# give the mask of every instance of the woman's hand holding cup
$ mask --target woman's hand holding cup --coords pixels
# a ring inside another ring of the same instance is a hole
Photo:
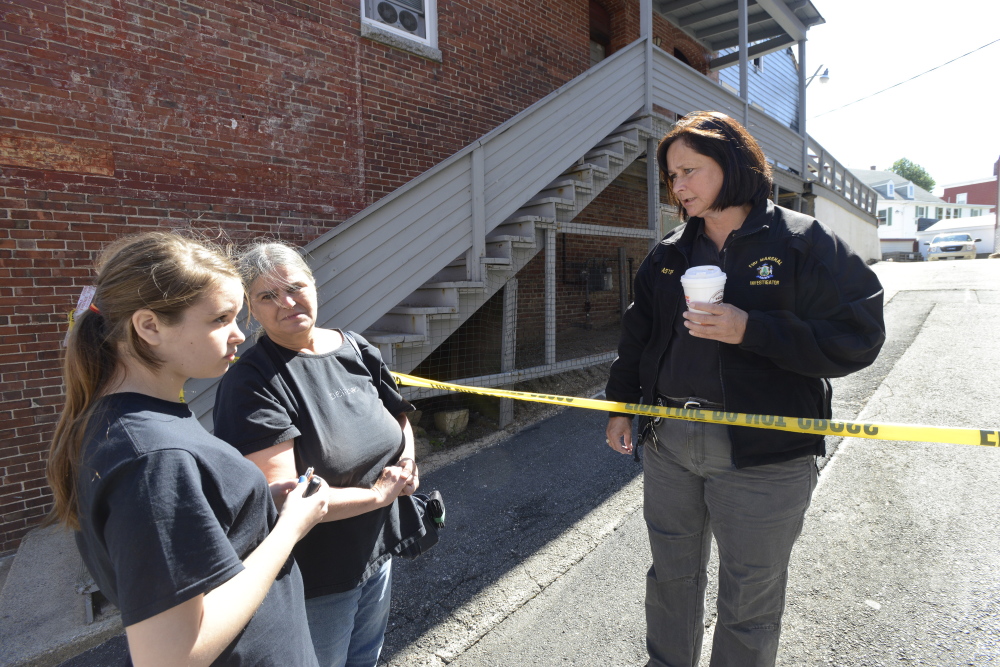
[[[685,319],[684,324],[693,336],[731,344],[741,344],[745,335],[748,313],[730,304],[720,303],[692,302],[688,305],[692,308],[682,314]]]

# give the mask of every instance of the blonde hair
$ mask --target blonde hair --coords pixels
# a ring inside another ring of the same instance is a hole
[[[78,530],[77,478],[83,439],[96,401],[107,389],[127,356],[150,368],[159,368],[162,363],[133,327],[131,317],[139,309],[149,309],[168,325],[179,323],[185,311],[223,278],[239,279],[239,274],[224,252],[207,243],[164,232],[151,232],[120,239],[105,249],[97,263],[96,291],[92,303],[96,311],[87,310],[77,319],[69,338],[63,364],[65,406],[54,433],[47,466],[47,477],[54,494],[54,508],[50,519]]]

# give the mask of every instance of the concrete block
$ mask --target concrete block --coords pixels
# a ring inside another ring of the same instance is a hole
[[[77,550],[72,532],[57,525],[31,531],[22,542],[5,581],[0,596],[0,667],[41,667],[57,665],[123,631],[117,610],[97,616],[93,623],[87,623],[86,596],[78,592],[89,577]]]
[[[435,413],[434,418],[436,428],[447,435],[452,436],[462,433],[468,427],[469,409],[460,409],[462,410],[446,411]]]

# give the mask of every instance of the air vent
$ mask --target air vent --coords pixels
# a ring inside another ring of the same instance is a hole
[[[423,39],[427,39],[425,0],[365,0],[365,10],[366,18],[377,24],[388,26],[404,33]]]

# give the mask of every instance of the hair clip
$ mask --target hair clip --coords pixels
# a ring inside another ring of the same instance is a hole
[[[89,310],[99,315],[101,314],[101,312],[97,306],[93,303],[90,303],[88,307]]]
[[[83,312],[89,308],[98,313],[99,312],[93,304],[93,300],[96,293],[96,287],[92,286],[85,286],[82,290],[75,309],[75,316],[79,317]]]

